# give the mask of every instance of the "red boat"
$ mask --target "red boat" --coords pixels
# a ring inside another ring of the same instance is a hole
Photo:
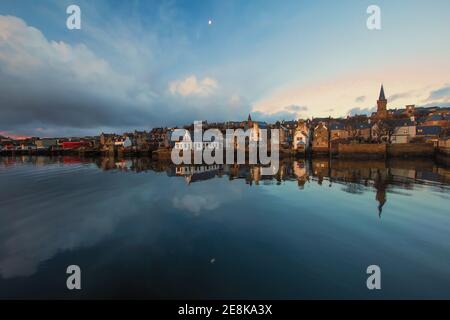
[[[63,150],[74,150],[79,148],[83,146],[83,143],[81,142],[63,142],[62,145],[61,144]]]

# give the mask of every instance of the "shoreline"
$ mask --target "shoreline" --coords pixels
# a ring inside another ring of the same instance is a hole
[[[425,158],[430,159],[448,159],[450,162],[450,151],[436,148],[434,151],[430,149],[425,152],[421,152],[408,150],[401,152],[389,152],[389,149],[384,152],[366,152],[354,152],[350,151],[338,153],[336,152],[309,152],[305,153],[291,152],[279,152],[279,158],[282,159],[290,158],[303,159],[326,158],[334,159],[357,160],[372,160],[395,159],[421,159]],[[157,160],[170,160],[171,150],[161,150],[141,152],[117,152],[85,151],[68,150],[52,151],[28,150],[21,150],[13,151],[10,150],[6,151],[0,151],[0,157],[25,156],[38,156],[57,157],[62,156],[99,157],[110,157],[114,158],[133,157],[148,157]]]

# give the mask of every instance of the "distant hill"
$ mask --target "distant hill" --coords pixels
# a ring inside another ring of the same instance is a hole
[[[0,140],[8,140],[11,138],[1,135],[0,136]]]

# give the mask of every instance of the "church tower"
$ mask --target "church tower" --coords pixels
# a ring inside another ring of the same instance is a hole
[[[377,118],[380,119],[385,119],[388,117],[387,110],[387,101],[385,97],[384,88],[382,84],[381,87],[379,98],[377,102]]]

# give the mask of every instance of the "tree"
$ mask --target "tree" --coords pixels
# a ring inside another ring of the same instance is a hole
[[[393,135],[395,127],[393,124],[388,121],[379,120],[373,127],[372,135],[375,137],[376,142],[380,142],[378,143],[385,142],[390,143],[392,135]]]

